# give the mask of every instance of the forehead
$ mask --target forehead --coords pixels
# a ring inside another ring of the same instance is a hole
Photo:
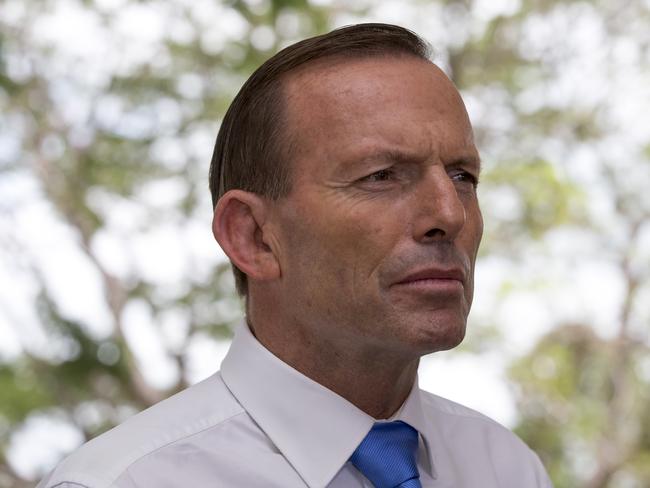
[[[441,95],[440,99],[445,100],[447,96],[457,92],[453,84],[440,68],[430,61],[407,54],[388,53],[359,57],[330,56],[306,64],[290,73],[285,81],[285,93],[289,99],[299,101],[301,93],[310,97],[334,97],[353,92],[358,95],[386,95],[392,84],[412,87],[417,86],[425,90],[433,89]],[[396,93],[390,93],[391,98]]]
[[[289,77],[284,84],[284,95],[286,102],[286,126],[294,157],[308,156],[312,159],[316,152],[322,160],[333,161],[352,156],[351,153],[376,150],[379,144],[420,152],[443,153],[473,146],[472,130],[461,98],[453,84],[440,69],[431,62],[414,57],[389,55],[360,59],[324,59],[311,64]]]

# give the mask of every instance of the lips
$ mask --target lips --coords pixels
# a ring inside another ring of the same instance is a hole
[[[451,268],[447,269],[435,268],[427,268],[410,274],[396,282],[395,285],[402,285],[415,284],[429,282],[438,282],[443,283],[446,281],[457,281],[464,285],[465,281],[465,273],[459,268]]]

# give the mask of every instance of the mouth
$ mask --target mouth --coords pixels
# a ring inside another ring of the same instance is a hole
[[[447,269],[437,268],[428,268],[410,274],[396,282],[392,286],[393,288],[404,289],[419,290],[425,292],[439,292],[437,293],[449,292],[454,293],[464,291],[465,275],[460,268],[451,268]]]

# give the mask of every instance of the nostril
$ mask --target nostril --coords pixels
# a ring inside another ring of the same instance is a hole
[[[434,237],[438,236],[443,237],[445,234],[446,233],[442,230],[438,228],[434,228],[425,233],[425,237]]]

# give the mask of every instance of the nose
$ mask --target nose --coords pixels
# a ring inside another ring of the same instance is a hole
[[[466,218],[465,208],[458,194],[456,187],[443,166],[437,166],[429,168],[419,184],[415,194],[416,206],[416,215],[413,231],[416,242],[427,243],[441,240],[448,241],[453,241],[457,236],[465,224]]]

